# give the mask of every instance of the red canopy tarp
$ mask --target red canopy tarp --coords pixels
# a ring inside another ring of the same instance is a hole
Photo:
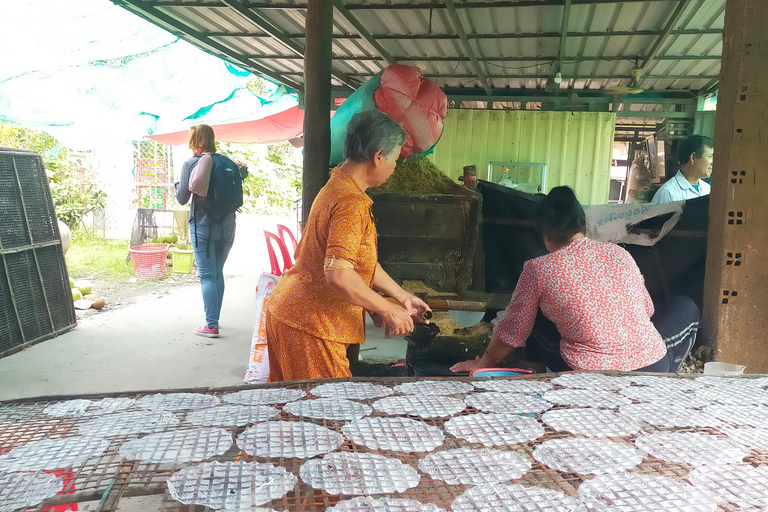
[[[295,106],[294,107],[270,116],[257,120],[217,125],[213,125],[216,141],[236,143],[255,143],[270,144],[295,138],[303,134],[304,111]],[[188,141],[188,130],[164,134],[155,134],[146,137],[163,144],[176,145],[186,145]]]

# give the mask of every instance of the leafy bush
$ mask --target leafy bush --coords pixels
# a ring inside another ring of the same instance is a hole
[[[51,136],[43,132],[15,125],[0,123],[0,146],[31,150],[41,154],[49,181],[53,201],[58,219],[74,229],[79,225],[85,215],[96,208],[103,208],[106,194],[100,190],[89,173],[81,172],[77,167],[69,150],[63,147]]]
[[[248,165],[249,176],[243,184],[244,200],[243,211],[264,215],[290,215],[294,202],[301,196],[302,180],[302,169],[297,163],[291,162],[295,150],[288,142],[268,146],[266,157],[261,158],[257,156],[253,146],[248,145],[223,143],[219,145],[222,153],[226,154],[235,161],[240,161]]]

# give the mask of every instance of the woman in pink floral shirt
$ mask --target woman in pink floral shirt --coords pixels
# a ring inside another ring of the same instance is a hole
[[[527,346],[529,354],[539,352],[547,367],[554,371],[581,370],[648,371],[665,372],[676,371],[694,342],[698,311],[690,300],[679,302],[691,313],[689,305],[696,309],[694,318],[688,313],[671,320],[681,328],[670,326],[670,311],[665,311],[662,323],[676,341],[692,328],[694,335],[686,337],[687,343],[673,343],[670,351],[651,318],[654,314],[654,307],[636,263],[627,251],[614,244],[593,241],[586,237],[586,220],[584,212],[572,190],[567,187],[555,187],[542,202],[538,220],[549,254],[526,262],[509,305],[495,328],[491,342],[483,357],[457,364],[452,369],[456,372],[496,366],[513,348]]]

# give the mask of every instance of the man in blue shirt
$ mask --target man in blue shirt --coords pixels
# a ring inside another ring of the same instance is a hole
[[[711,138],[700,135],[693,135],[681,141],[678,150],[678,160],[681,165],[680,171],[657,191],[651,202],[657,204],[686,200],[710,194],[710,185],[703,180],[710,177],[712,170],[712,165],[714,142]]]

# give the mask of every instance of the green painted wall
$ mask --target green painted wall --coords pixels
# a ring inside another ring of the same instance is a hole
[[[567,185],[573,188],[582,204],[607,204],[609,191],[611,155],[616,117],[614,113],[511,111],[449,109],[444,124],[444,132],[431,157],[434,164],[454,180],[462,174],[463,166],[476,164],[479,179],[487,179],[488,161],[534,162],[547,164],[547,189],[561,185]]]

